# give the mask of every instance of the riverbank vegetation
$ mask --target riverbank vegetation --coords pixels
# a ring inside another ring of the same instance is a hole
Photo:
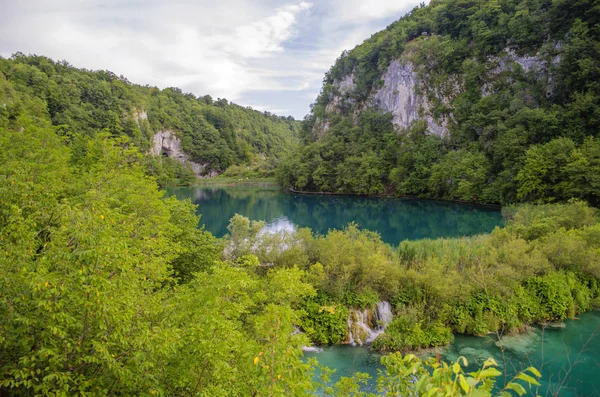
[[[237,216],[232,219],[226,254],[231,258],[253,254],[264,267],[300,268],[306,272],[305,280],[313,286],[318,296],[303,301],[304,318],[301,324],[310,338],[317,343],[340,343],[348,340],[348,309],[373,307],[378,301],[387,300],[393,304],[395,317],[385,332],[375,340],[374,347],[383,350],[411,351],[417,349],[448,344],[452,339],[452,333],[483,335],[492,332],[513,333],[532,325],[574,317],[577,313],[600,308],[600,227],[597,210],[582,202],[574,201],[569,204],[509,207],[504,210],[508,226],[497,229],[488,235],[447,239],[404,241],[396,249],[382,242],[377,234],[361,230],[353,223],[343,230],[332,230],[326,235],[313,235],[310,230],[302,229],[292,233],[266,234],[261,232],[264,225]]]
[[[230,177],[220,175],[213,178],[202,178],[195,181],[193,186],[208,186],[221,187],[236,186],[259,187],[266,187],[275,189],[279,192],[279,184],[275,178],[267,177],[248,178]]]

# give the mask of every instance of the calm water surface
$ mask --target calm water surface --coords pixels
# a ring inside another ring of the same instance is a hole
[[[545,329],[543,333],[538,329],[527,335],[509,336],[504,339],[508,373],[512,376],[516,372],[533,365],[542,371],[542,386],[536,393],[541,396],[581,397],[588,396],[600,396],[600,311],[580,315],[580,320],[566,320],[564,328]],[[336,346],[324,348],[321,353],[305,353],[309,357],[317,357],[320,364],[337,369],[335,379],[344,376],[350,376],[355,372],[365,372],[376,378],[378,369],[383,369],[379,364],[380,355],[365,347]],[[476,371],[488,357],[493,357],[502,366],[501,352],[493,338],[457,335],[452,345],[445,349],[442,354],[443,358],[449,361],[456,361],[459,356],[465,356],[470,363],[469,371]],[[375,391],[374,379],[368,386],[368,390]]]
[[[168,193],[180,199],[190,199],[199,206],[197,211],[202,215],[201,222],[205,228],[219,238],[226,234],[229,220],[237,213],[253,220],[263,220],[275,228],[310,227],[314,232],[325,234],[330,229],[341,229],[351,222],[356,222],[361,228],[378,232],[385,242],[395,245],[406,239],[412,239],[465,236],[491,232],[497,226],[502,224],[501,212],[497,210],[450,203],[423,200],[386,198],[369,198],[346,196],[331,196],[297,195],[285,193],[277,188],[245,187],[179,187],[168,189]]]

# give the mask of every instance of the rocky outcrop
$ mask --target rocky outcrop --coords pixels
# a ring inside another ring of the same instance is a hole
[[[334,88],[333,94],[326,107],[326,112],[331,113],[338,113],[345,103],[352,105],[355,101],[350,97],[356,87],[354,80],[354,73],[346,75],[342,80],[334,80],[332,84]],[[327,131],[329,127],[329,122],[327,118],[319,121],[313,126],[313,133],[317,133],[320,131]]]
[[[366,107],[372,107],[392,114],[394,125],[400,129],[409,128],[415,121],[426,121],[429,133],[445,137],[449,132],[449,124],[453,121],[452,106],[452,99],[463,91],[461,76],[449,76],[439,87],[432,83],[428,70],[411,62],[411,57],[408,52],[399,58],[392,60],[382,78],[382,83],[369,99],[355,108],[355,113]],[[519,67],[531,78],[545,81],[548,88],[547,96],[552,94],[550,64],[558,61],[554,59],[546,60],[540,54],[528,55],[520,55],[508,48],[500,54],[487,60],[487,81],[482,84],[480,93],[484,96],[491,95],[498,76],[505,72],[515,72]],[[339,113],[346,104],[354,105],[352,94],[356,87],[354,72],[342,78],[335,80],[332,84],[334,88],[333,94],[326,108],[326,113]],[[326,131],[329,124],[327,117],[323,120],[318,121],[314,127],[315,131]],[[443,113],[434,115],[435,106],[445,109]]]
[[[441,136],[448,134],[447,120],[442,118],[438,120],[431,116],[430,111],[432,107],[426,98],[419,92],[418,87],[420,83],[417,73],[413,64],[409,61],[397,60],[393,60],[387,70],[383,77],[383,86],[377,91],[373,97],[373,105],[383,111],[392,113],[394,125],[401,128],[407,128],[414,122],[420,120],[425,120],[428,125],[429,132]]]
[[[443,117],[433,118],[431,110],[433,106],[419,90],[419,76],[413,64],[409,61],[396,59],[392,61],[382,78],[383,84],[365,103],[359,104],[354,110],[355,118],[360,111],[366,107],[373,107],[385,112],[390,112],[393,117],[393,124],[399,128],[406,128],[416,121],[423,120],[427,121],[429,133],[443,136],[448,133],[448,119]],[[341,113],[344,107],[355,105],[352,94],[356,87],[354,72],[333,82],[334,91],[326,107],[326,113]],[[325,132],[329,127],[329,121],[327,117],[323,120],[318,120],[313,127],[313,133]],[[446,98],[438,98],[444,103],[449,103]]]
[[[333,86],[337,89],[340,94],[344,96],[349,94],[354,90],[356,86],[354,82],[354,73],[351,73],[343,78],[342,80],[336,80],[333,82]]]
[[[513,72],[518,65],[523,71],[523,72],[538,81],[543,81],[546,87],[546,97],[552,96],[553,88],[551,70],[551,66],[560,62],[560,57],[545,58],[539,53],[532,55],[520,55],[510,48],[506,48],[500,55],[488,58],[488,70],[486,75],[488,82],[483,84],[481,88],[481,92],[483,96],[490,95],[493,91],[493,86],[492,82],[501,74],[505,72]]]
[[[488,58],[488,64],[492,66],[487,73],[490,75],[496,75],[502,72],[513,70],[513,66],[518,64],[526,72],[547,72],[547,63],[539,54],[531,55],[520,55],[510,48],[507,48],[498,56]]]
[[[216,171],[208,168],[208,164],[202,164],[191,161],[186,153],[183,152],[181,145],[181,141],[172,130],[164,130],[156,133],[153,138],[153,145],[151,149],[151,154],[157,156],[165,155],[191,167],[197,177],[213,177],[219,174]]]

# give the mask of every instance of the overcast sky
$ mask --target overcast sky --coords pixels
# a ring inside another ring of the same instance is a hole
[[[59,60],[66,60],[75,66],[90,69],[105,69],[126,77],[133,83],[155,85],[161,88],[175,86],[197,95],[210,95],[279,114],[303,118],[319,92],[324,74],[344,49],[351,49],[377,31],[382,29],[421,2],[417,0],[165,0],[0,0],[0,56],[8,57],[15,52],[44,55]]]

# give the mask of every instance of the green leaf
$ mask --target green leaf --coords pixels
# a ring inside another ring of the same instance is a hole
[[[524,373],[521,373],[516,376],[516,377],[530,384],[530,385],[534,385],[538,386],[540,385],[538,381],[534,378]]]
[[[415,390],[417,391],[421,391],[429,378],[427,375],[423,375],[416,383],[415,386]]]
[[[479,383],[480,382],[476,379],[472,377],[468,377],[466,380],[468,384],[472,387],[473,387]]]
[[[491,395],[490,392],[480,389],[474,389],[469,395],[469,397],[488,397]]]
[[[525,388],[521,385],[520,384],[511,382],[512,383],[507,384],[506,388],[509,389],[513,390],[521,396],[525,394],[526,394],[526,392]]]
[[[533,367],[530,367],[525,370],[526,371],[528,371],[532,373],[537,377],[540,378],[541,376],[541,374],[537,368]]]
[[[454,374],[458,374],[461,370],[461,368],[460,364],[456,363],[453,363],[452,366],[452,370]]]
[[[459,383],[462,389],[467,393],[469,392],[470,388],[470,386],[463,375],[461,373],[459,376]]]
[[[479,378],[480,379],[493,377],[497,377],[503,374],[498,370],[495,368],[488,368],[483,370],[479,373],[478,379]]]

